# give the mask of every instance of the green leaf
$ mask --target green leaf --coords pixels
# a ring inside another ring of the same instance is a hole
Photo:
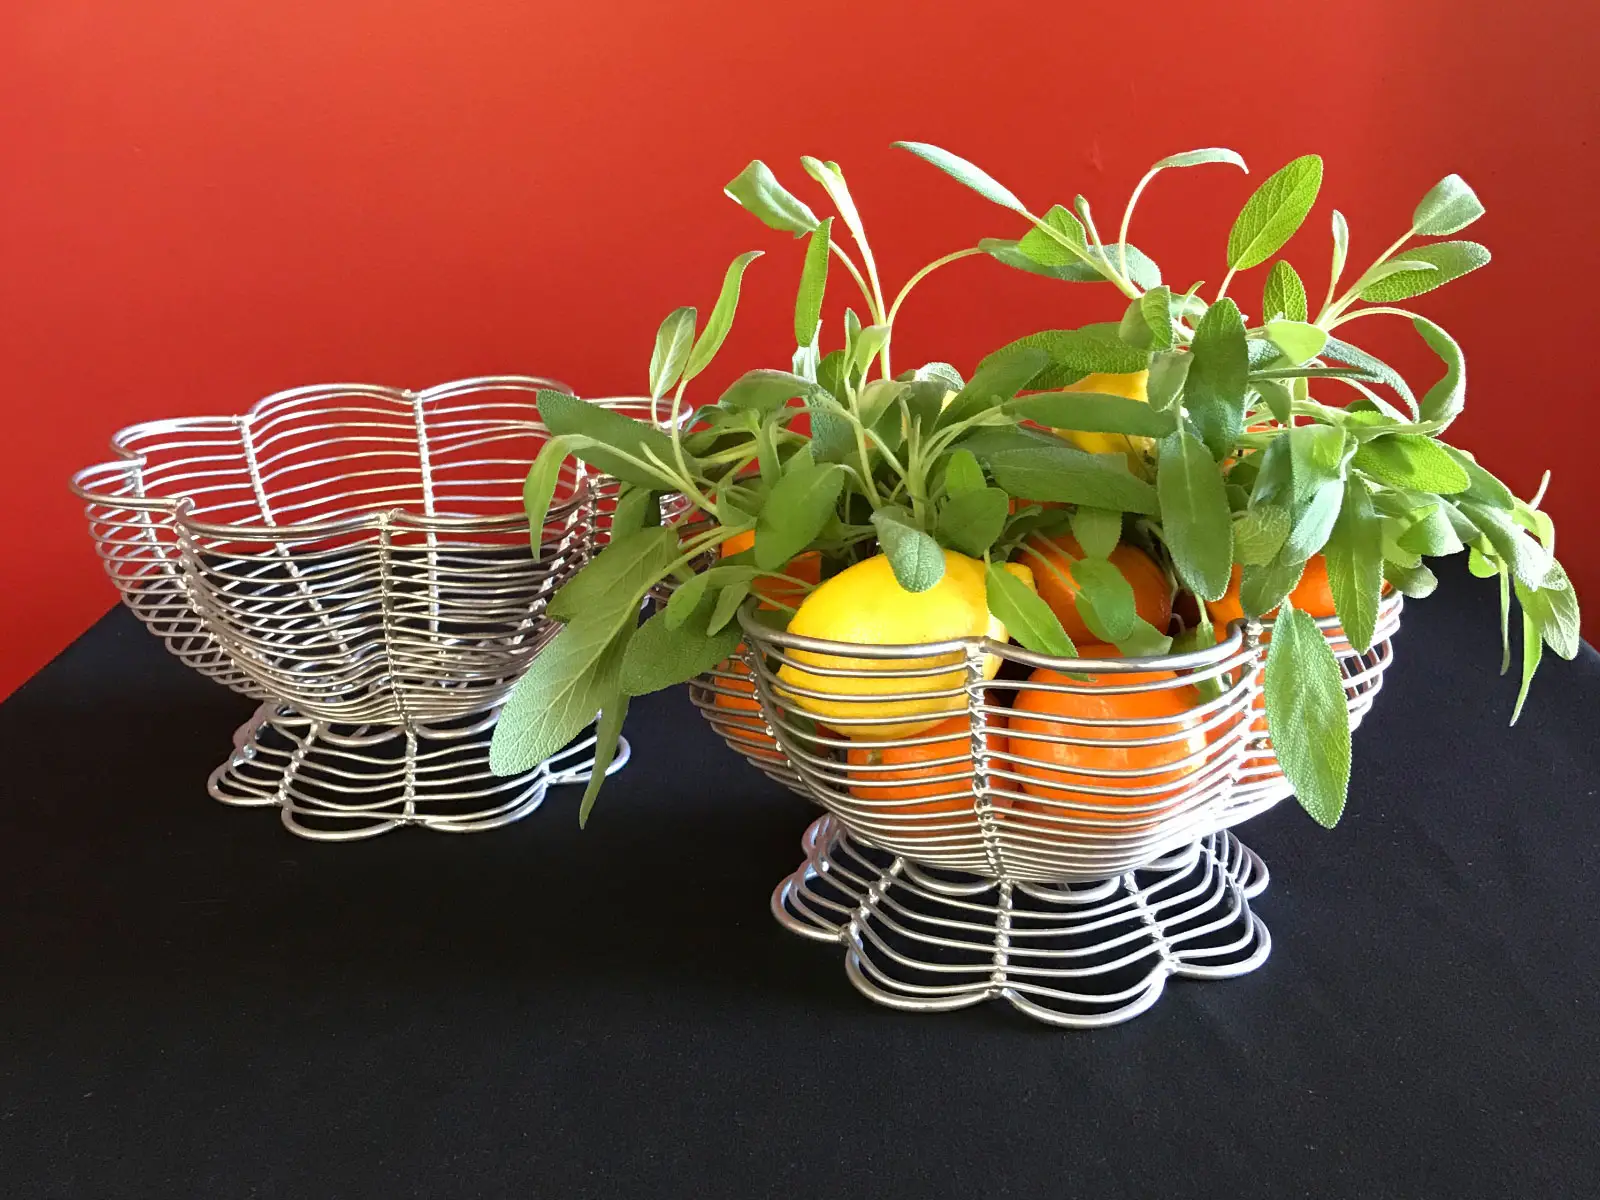
[[[1278,251],[1301,225],[1318,195],[1324,166],[1319,155],[1307,155],[1294,160],[1266,179],[1247,202],[1237,219],[1229,236],[1227,258],[1230,269],[1240,270],[1259,265]]]
[[[1364,483],[1353,477],[1346,481],[1344,500],[1324,552],[1330,589],[1341,624],[1353,648],[1363,653],[1369,650],[1374,633],[1383,580],[1383,543],[1381,526]]]
[[[1473,191],[1458,174],[1450,174],[1440,181],[1420,201],[1413,214],[1413,225],[1417,233],[1427,236],[1445,236],[1455,233],[1471,224],[1484,214],[1485,209]]]
[[[1559,564],[1553,561],[1543,587],[1534,590],[1516,580],[1516,593],[1524,613],[1533,623],[1539,634],[1552,651],[1569,661],[1575,658],[1581,646],[1580,612],[1576,594],[1564,570]]]
[[[917,381],[938,381],[946,384],[950,390],[959,391],[964,385],[964,380],[958,371],[948,363],[938,362],[930,362],[916,369],[914,376]]]
[[[634,633],[622,662],[620,677],[622,689],[629,696],[643,695],[685,682],[714,667],[734,652],[743,634],[736,623],[728,624],[714,635],[704,631],[713,605],[697,601],[700,619],[673,624],[665,610],[654,615]]]
[[[629,698],[618,691],[613,691],[601,701],[590,777],[582,797],[579,812],[579,828],[584,828],[604,783],[619,746],[619,740],[629,707]]]
[[[1419,269],[1399,271],[1361,287],[1360,299],[1373,303],[1390,304],[1429,292],[1490,262],[1490,252],[1478,243],[1467,241],[1450,241],[1417,247],[1406,252],[1404,261],[1429,264],[1433,269]]]
[[[1304,571],[1305,559],[1287,558],[1281,555],[1272,562],[1261,566],[1247,566],[1242,568],[1239,592],[1241,607],[1248,616],[1260,619],[1265,618],[1279,606],[1299,582]]]
[[[869,371],[872,360],[877,356],[889,339],[891,330],[887,324],[876,324],[861,328],[853,341],[847,358],[848,368],[853,374],[858,374],[864,377]]]
[[[1414,522],[1396,541],[1401,548],[1430,557],[1445,556],[1459,553],[1464,547],[1451,519],[1447,500],[1413,513]]]
[[[1265,668],[1265,708],[1274,751],[1302,806],[1320,824],[1330,829],[1338,822],[1345,805],[1351,766],[1351,738],[1345,694],[1338,662],[1312,617],[1286,604],[1275,620]]]
[[[1330,293],[1338,283],[1348,259],[1349,239],[1348,223],[1342,213],[1335,209],[1331,215],[1331,230],[1333,246]]]
[[[1540,588],[1551,570],[1554,561],[1547,550],[1500,509],[1471,501],[1464,501],[1459,504],[1460,511],[1471,520],[1489,540],[1497,555],[1509,565],[1516,580],[1527,588]]]
[[[1042,220],[1042,225],[1054,232],[1054,236],[1037,226],[1022,237],[1017,244],[1018,251],[1040,266],[1057,267],[1084,260],[1087,253],[1087,235],[1083,226],[1071,212],[1060,205],[1053,205]]]
[[[1049,605],[1021,580],[991,562],[985,572],[987,606],[991,614],[1005,626],[1008,635],[1031,652],[1063,658],[1076,658],[1076,649]]]
[[[809,208],[785,189],[761,160],[753,160],[743,171],[725,186],[725,193],[771,228],[792,233],[797,237],[813,231],[818,225],[818,220]]]
[[[611,520],[610,537],[614,540],[660,524],[659,493],[625,484],[621,489]]]
[[[571,435],[550,437],[541,448],[530,468],[523,487],[523,499],[529,525],[531,547],[537,558],[542,544],[544,526],[564,462],[578,444],[589,440]]]
[[[946,428],[971,418],[1013,397],[1049,365],[1049,356],[1043,349],[1014,343],[986,357],[979,365],[972,378],[945,406],[938,422],[940,427]]]
[[[808,347],[815,339],[818,331],[829,266],[832,217],[822,221],[810,234],[796,301],[794,331],[797,344]]]
[[[1151,167],[1150,174],[1169,168],[1181,168],[1213,163],[1225,163],[1233,165],[1248,173],[1245,161],[1237,152],[1226,148],[1204,148],[1171,155],[1160,160]]]
[[[1464,492],[1471,486],[1468,474],[1445,450],[1439,443],[1428,437],[1414,434],[1398,434],[1362,442],[1351,461],[1353,467],[1375,481],[1396,487],[1442,495]]]
[[[801,463],[790,467],[774,486],[757,517],[754,547],[756,565],[765,570],[779,570],[796,555],[808,548],[834,513],[846,479],[845,469],[837,465]]]
[[[1521,714],[1531,687],[1533,679],[1542,660],[1543,644],[1534,620],[1525,607],[1522,614],[1522,643],[1523,655],[1521,685],[1510,723],[1515,725]]]
[[[971,440],[967,444],[987,465],[997,484],[1012,496],[1019,499],[1076,504],[1151,515],[1158,510],[1156,489],[1130,473],[1122,454],[1090,454],[1051,438],[1054,443],[987,451]]]
[[[1135,302],[1148,332],[1150,349],[1160,351],[1171,350],[1174,338],[1174,324],[1173,293],[1164,285],[1149,290]]]
[[[1304,501],[1325,484],[1342,478],[1347,442],[1344,431],[1333,426],[1310,425],[1291,427],[1286,436],[1289,441],[1295,500]]]
[[[1087,556],[1107,559],[1120,541],[1122,532],[1122,514],[1116,511],[1088,506],[1078,506],[1073,512],[1071,519],[1072,535]]]
[[[874,511],[871,520],[878,533],[879,542],[901,587],[912,593],[925,592],[937,584],[944,574],[943,553],[935,540],[911,521],[910,514],[898,506],[890,506]]]
[[[707,634],[714,637],[730,628],[736,629],[739,627],[730,624],[736,615],[740,606],[749,595],[751,590],[750,581],[736,581],[722,588],[717,598],[707,623]]]
[[[581,436],[568,442],[570,452],[596,468],[624,482],[651,489],[680,486],[674,477],[658,470],[639,467],[619,456],[618,451],[640,459],[647,448],[669,464],[673,457],[671,441],[666,433],[649,423],[636,420],[616,411],[559,391],[539,390],[536,401],[542,422],[552,434],[562,437]]]
[[[1404,378],[1387,364],[1357,347],[1330,336],[1327,340],[1321,353],[1321,357],[1344,363],[1363,372],[1369,377],[1394,389],[1414,414],[1418,411],[1415,396]]]
[[[1205,447],[1181,428],[1161,442],[1157,481],[1164,537],[1182,581],[1203,600],[1217,600],[1225,593],[1230,580],[1233,557],[1231,513],[1218,464]]]
[[[1289,536],[1280,552],[1280,558],[1286,561],[1303,562],[1322,549],[1331,535],[1343,502],[1343,482],[1336,478],[1320,484],[1309,497],[1296,505]]]
[[[1478,464],[1469,453],[1442,443],[1442,447],[1467,473],[1471,483],[1464,497],[1509,513],[1515,508],[1516,498],[1504,484]]]
[[[811,397],[806,405],[811,421],[812,448],[813,458],[818,462],[843,462],[855,454],[854,430],[849,414],[833,396],[825,392],[819,392]]]
[[[649,387],[652,400],[660,399],[676,385],[686,362],[694,341],[697,310],[693,307],[680,307],[667,316],[658,330],[649,369]]]
[[[603,700],[614,694],[616,675],[628,642],[622,623],[632,615],[626,611],[617,622],[587,620],[566,625],[534,659],[531,667],[516,684],[499,715],[491,740],[489,766],[496,775],[511,775],[531,770],[570,743],[595,717]]]
[[[1025,349],[1042,351],[1047,357],[1046,364],[1025,386],[1034,389],[1058,388],[1092,373],[1130,373],[1145,369],[1149,362],[1150,354],[1121,340],[1113,327],[1090,327],[1081,329],[1042,331],[1017,340],[986,356],[979,365],[979,372],[996,361]]]
[[[964,448],[959,448],[952,452],[945,464],[945,487],[948,494],[952,496],[981,489],[986,486],[986,480],[981,467],[976,458],[970,451]]]
[[[1269,320],[1281,317],[1293,322],[1305,322],[1308,318],[1308,306],[1304,285],[1292,266],[1285,259],[1273,263],[1264,288],[1263,303],[1263,316]]]
[[[972,558],[981,558],[994,544],[1004,529],[1009,513],[1009,498],[1006,492],[996,487],[982,487],[949,495],[940,508],[936,526],[937,538],[945,545]]]
[[[752,251],[737,256],[727,269],[719,297],[705,325],[689,356],[683,375],[684,381],[691,380],[706,368],[720,349],[732,325],[737,307],[742,277],[747,266],[764,252]]]
[[[1371,266],[1357,281],[1358,293],[1390,276],[1405,273],[1425,273],[1437,271],[1433,264],[1417,259],[1407,259],[1391,260]]]
[[[1105,247],[1105,253],[1092,246],[1086,248],[1084,259],[1060,266],[1043,266],[1021,251],[1019,242],[1005,239],[984,238],[979,240],[978,249],[1008,266],[1030,273],[1069,282],[1104,282],[1108,280],[1107,270],[1114,268],[1119,260],[1119,247],[1115,244]],[[1140,288],[1148,289],[1161,285],[1161,274],[1158,266],[1136,247],[1130,244],[1126,248],[1128,278]]]
[[[1498,565],[1487,557],[1477,547],[1470,547],[1469,552],[1468,568],[1470,572],[1474,577],[1482,579],[1491,578],[1500,573]]]
[[[614,612],[627,612],[636,607],[647,589],[660,579],[679,552],[678,536],[671,529],[655,526],[615,539],[556,592],[547,606],[547,614],[551,619],[566,622],[607,618]]]
[[[1328,335],[1321,327],[1298,320],[1275,319],[1268,322],[1266,328],[1268,337],[1292,364],[1301,365],[1317,357],[1326,343]]]
[[[1510,669],[1510,652],[1509,629],[1510,601],[1512,587],[1509,569],[1498,563],[1489,564],[1489,574],[1496,577],[1500,612],[1500,634],[1502,642],[1502,657],[1499,674],[1505,675]],[[1474,549],[1471,554],[1483,557]]]
[[[1161,438],[1173,432],[1177,424],[1176,414],[1170,410],[1153,409],[1148,403],[1120,396],[1089,393],[1048,392],[1034,394],[1006,402],[1004,408],[1012,415],[1034,421],[1047,427],[1085,432],[1105,432]]]
[[[847,228],[858,242],[864,241],[863,226],[857,209],[838,164],[832,161],[823,161],[811,156],[802,156],[800,161],[804,170],[822,187],[836,207]]]
[[[1192,361],[1185,385],[1184,405],[1214,459],[1220,461],[1233,447],[1243,428],[1249,370],[1245,327],[1241,313],[1233,301],[1225,299],[1213,305],[1198,324],[1191,346]]]
[[[1249,507],[1233,525],[1234,559],[1242,565],[1259,566],[1271,562],[1282,546],[1290,530],[1291,516],[1287,508],[1274,502]]]
[[[1172,409],[1181,397],[1192,358],[1188,353],[1175,352],[1153,354],[1148,368],[1147,395],[1150,406],[1155,409],[1164,410]]]
[[[763,418],[785,406],[791,398],[810,396],[817,388],[801,376],[777,370],[758,369],[747,372],[729,386],[718,400],[718,407],[732,411],[754,413]]]
[[[1464,358],[1457,344],[1442,328],[1425,318],[1418,317],[1413,320],[1414,326],[1430,348],[1445,363],[1445,375],[1424,394],[1419,407],[1420,416],[1423,420],[1440,422],[1447,425],[1459,415],[1464,407],[1466,382]]]
[[[1406,567],[1386,560],[1384,567],[1384,578],[1405,596],[1415,599],[1424,599],[1431,595],[1437,586],[1437,578],[1426,566]]]
[[[920,142],[901,141],[893,143],[895,147],[907,150],[938,168],[992,202],[1019,213],[1026,214],[1025,206],[1015,195],[973,164],[936,146]]]
[[[1104,558],[1087,556],[1072,563],[1071,575],[1079,590],[1075,600],[1080,615],[1093,634],[1103,642],[1118,644],[1132,636],[1140,621],[1136,611],[1136,599],[1132,586],[1117,568]]]
[[[1276,381],[1260,380],[1256,382],[1256,389],[1267,406],[1274,420],[1286,427],[1292,425],[1293,407],[1293,398],[1288,385]]]

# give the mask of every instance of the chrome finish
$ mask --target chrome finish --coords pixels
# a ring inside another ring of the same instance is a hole
[[[610,508],[603,480],[568,460],[535,555],[531,555],[520,490],[529,464],[547,439],[532,394],[561,384],[523,375],[465,379],[416,392],[370,385],[317,385],[270,395],[240,416],[162,419],[125,428],[112,442],[117,457],[74,476],[97,551],[126,604],[180,659],[217,682],[266,703],[236,737],[236,753],[212,776],[211,794],[232,804],[277,804],[289,829],[308,837],[345,841],[409,824],[456,832],[503,823],[536,808],[550,782],[585,778],[587,769],[566,754],[515,780],[494,779],[485,762],[494,713],[556,629],[543,615],[548,598],[587,561],[605,536]]]

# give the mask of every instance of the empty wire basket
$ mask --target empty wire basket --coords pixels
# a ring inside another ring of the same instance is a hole
[[[591,557],[608,521],[604,482],[569,461],[533,554],[521,500],[523,475],[546,438],[532,394],[562,385],[521,375],[465,379],[416,392],[370,385],[320,385],[274,394],[241,415],[158,420],[126,428],[113,439],[117,457],[74,476],[95,546],[125,603],[180,659],[217,682],[263,702],[208,785],[213,797],[229,804],[275,806],[292,832],[327,841],[366,837],[407,824],[449,831],[482,830],[513,821],[538,807],[551,783],[588,779],[592,738],[520,777],[497,778],[487,768],[488,741],[498,707],[556,629],[543,615],[548,598]]]
[[[1170,977],[1213,978],[1243,974],[1266,961],[1271,938],[1248,902],[1267,886],[1266,867],[1228,831],[1292,794],[1267,738],[1261,695],[1267,628],[1239,623],[1214,648],[1151,659],[1060,660],[977,637],[917,646],[852,646],[780,633],[747,619],[740,654],[692,684],[692,698],[729,745],[770,776],[827,809],[802,840],[806,859],[772,894],[774,916],[796,934],[845,945],[847,975],[869,997],[895,1007],[928,1012],[1002,998],[1029,1015],[1058,1025],[1095,1026],[1126,1020],[1153,1005]],[[1352,729],[1369,710],[1391,656],[1403,600],[1397,594],[1384,600],[1372,649],[1355,653],[1334,620],[1319,622],[1341,665]]]

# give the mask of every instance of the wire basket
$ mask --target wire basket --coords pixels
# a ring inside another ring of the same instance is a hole
[[[537,808],[549,784],[588,778],[581,745],[521,776],[497,779],[487,768],[487,745],[495,712],[557,627],[543,616],[548,598],[589,559],[604,537],[610,507],[604,482],[569,459],[533,555],[520,492],[528,464],[547,440],[532,393],[563,385],[525,375],[464,379],[416,392],[370,385],[319,385],[277,393],[238,416],[179,418],[131,425],[112,440],[117,457],[74,476],[97,551],[125,603],[182,661],[225,686],[263,702],[208,785],[212,796],[229,804],[277,806],[289,830],[326,841],[365,837],[407,824],[459,833],[502,825]]]
[[[1218,645],[1197,652],[1144,659],[1054,659],[979,637],[913,646],[850,646],[776,632],[747,615],[739,654],[691,685],[692,699],[729,745],[762,771],[828,810],[805,838],[806,862],[773,893],[773,912],[796,933],[846,944],[849,977],[871,998],[903,1008],[939,1010],[1002,996],[1030,1015],[1064,1025],[1104,1025],[1146,1010],[1172,975],[1218,977],[1255,969],[1271,943],[1247,902],[1266,886],[1266,868],[1227,831],[1292,794],[1266,734],[1261,688],[1269,626],[1237,621]],[[1403,600],[1385,597],[1371,649],[1355,653],[1335,618],[1318,622],[1341,667],[1352,729],[1369,711],[1390,661]]]

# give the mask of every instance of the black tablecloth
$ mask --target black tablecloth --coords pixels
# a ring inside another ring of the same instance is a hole
[[[1439,596],[1409,608],[1383,695],[1357,740],[1356,779],[1344,823],[1329,834],[1288,803],[1241,831],[1274,873],[1256,907],[1275,937],[1268,964],[1237,981],[1173,983],[1152,1012],[1114,1029],[1082,1034],[1035,1025],[1000,1003],[944,1015],[901,1014],[871,1004],[847,983],[840,950],[791,937],[767,913],[769,889],[800,860],[798,838],[815,811],[730,756],[677,691],[636,704],[628,726],[636,759],[609,787],[587,832],[576,829],[577,788],[562,788],[520,826],[463,838],[405,829],[361,844],[315,845],[286,834],[271,810],[230,810],[207,799],[203,783],[252,705],[189,673],[122,611],[111,613],[0,709],[0,1197],[819,1196],[1578,1197],[1600,1192],[1600,1018],[1597,1014],[1600,657],[1548,664],[1518,729],[1506,728],[1515,682],[1498,678],[1493,587],[1449,573]]]

